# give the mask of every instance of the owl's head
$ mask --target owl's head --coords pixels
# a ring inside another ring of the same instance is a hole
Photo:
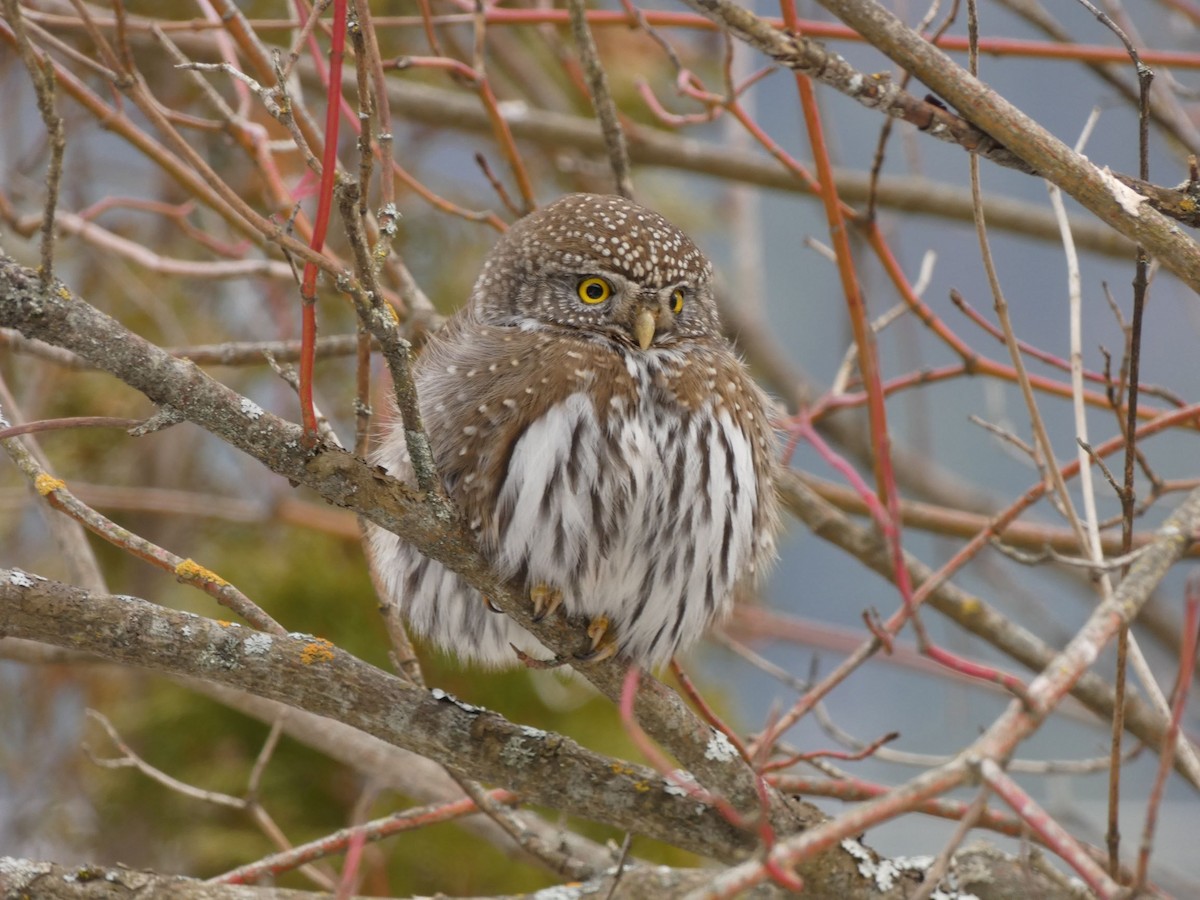
[[[515,222],[488,255],[471,297],[475,315],[483,322],[532,328],[555,327],[583,330],[631,347],[669,346],[682,340],[715,335],[720,331],[712,290],[712,265],[688,237],[660,215],[618,196],[573,193]]]

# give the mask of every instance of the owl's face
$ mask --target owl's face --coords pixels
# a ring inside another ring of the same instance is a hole
[[[712,265],[688,237],[657,214],[620,197],[578,194],[563,198],[517,222],[498,243],[486,261],[472,296],[476,315],[487,322],[532,328],[553,327],[582,330],[630,347],[667,347],[685,340],[714,336],[720,331],[712,293]]]

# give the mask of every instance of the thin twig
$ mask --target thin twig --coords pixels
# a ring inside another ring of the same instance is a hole
[[[305,864],[345,850],[356,833],[364,835],[367,840],[376,841],[393,834],[478,813],[478,809],[471,799],[466,798],[450,803],[436,803],[399,812],[350,828],[343,829],[318,839],[263,858],[210,879],[211,884],[252,884],[264,876],[283,874]],[[496,789],[489,794],[496,802],[510,802],[516,797],[510,791]]]
[[[347,281],[343,285],[353,298],[359,318],[379,343],[392,378],[397,407],[402,417],[407,448],[419,488],[432,501],[445,500],[445,492],[437,472],[432,449],[424,430],[412,369],[412,345],[400,335],[394,311],[382,300],[370,254],[357,212],[358,208],[357,185],[346,181],[339,188],[339,207],[362,287],[358,289]]]
[[[100,725],[121,755],[114,758],[96,756],[85,742],[84,749],[92,763],[103,768],[134,768],[155,782],[186,797],[243,811],[246,807],[246,800],[216,791],[205,790],[178,780],[146,762],[126,744],[109,720],[102,713],[88,708],[86,715]]]
[[[985,811],[990,791],[987,787],[982,787],[973,799],[942,850],[927,870],[920,885],[908,900],[928,900],[938,888],[951,867],[954,854],[965,839],[970,830],[975,827]]]
[[[1139,243],[1135,251],[1135,272],[1133,282],[1133,312],[1129,335],[1128,386],[1128,403],[1124,430],[1127,439],[1121,492],[1123,551],[1127,553],[1132,545],[1136,500],[1134,483],[1136,454],[1135,424],[1138,405],[1142,327],[1148,283],[1148,253]],[[1109,872],[1115,876],[1120,866],[1120,844],[1119,817],[1121,768],[1114,763],[1120,756],[1123,731],[1125,669],[1130,652],[1131,636],[1126,625],[1118,636],[1116,665],[1117,669],[1118,698],[1111,725],[1111,756],[1114,761],[1109,773],[1107,846],[1109,853]],[[1132,42],[1126,34],[1110,17],[1087,0],[1077,0],[1121,41],[1133,63],[1139,86],[1138,113],[1139,178],[1143,181],[1149,180],[1148,136],[1150,112],[1150,89],[1154,74],[1141,60]],[[1143,671],[1143,680],[1150,674],[1147,666]],[[1140,651],[1134,649],[1134,657],[1140,657]]]
[[[563,846],[553,847],[537,833],[525,825],[517,811],[512,808],[514,797],[499,802],[478,782],[460,776],[448,769],[447,771],[479,809],[500,827],[522,851],[530,855],[549,871],[572,880],[586,880],[597,874],[596,869],[582,860],[576,858]]]
[[[52,476],[17,438],[0,439],[0,445],[38,493],[52,507],[70,517],[96,535],[136,557],[172,574],[182,582],[199,588],[261,630],[281,635],[287,633],[285,629],[232,584],[193,560],[180,557],[118,525],[79,500],[61,479]]]
[[[585,0],[568,0],[573,38],[578,50],[590,91],[593,107],[601,126],[615,182],[616,193],[631,200],[633,196],[633,185],[630,171],[629,156],[624,134],[609,87],[607,76],[600,62],[597,48],[585,15]]]
[[[46,190],[42,216],[40,251],[40,277],[45,285],[52,284],[55,235],[55,216],[62,177],[62,162],[65,149],[65,136],[63,122],[57,111],[54,67],[49,58],[35,49],[25,28],[24,20],[18,0],[4,0],[5,15],[13,30],[20,55],[35,89],[37,104],[47,135],[49,147],[45,184]]]

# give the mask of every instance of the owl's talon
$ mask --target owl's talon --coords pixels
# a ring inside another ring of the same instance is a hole
[[[563,592],[543,583],[536,583],[530,591],[530,596],[533,607],[533,614],[532,618],[534,622],[539,622],[558,609],[563,600]]]
[[[591,644],[590,649],[575,654],[575,659],[580,662],[597,663],[613,657],[618,650],[615,631],[611,629],[608,617],[601,615],[591,620],[587,628],[587,634]]]
[[[503,610],[495,605],[487,595],[481,595],[486,609],[493,613],[503,613]]]

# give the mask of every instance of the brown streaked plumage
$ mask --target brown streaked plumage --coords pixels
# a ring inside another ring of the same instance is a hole
[[[421,409],[442,478],[500,575],[525,583],[537,607],[557,607],[593,621],[591,657],[621,652],[643,665],[657,666],[697,640],[730,607],[735,586],[754,578],[772,555],[777,516],[772,480],[775,446],[763,396],[721,335],[712,293],[712,266],[689,238],[660,216],[619,197],[572,194],[517,222],[489,253],[469,301],[427,345],[415,367]],[[540,644],[455,575],[388,532],[374,529],[371,540],[390,600],[401,608],[414,631],[462,658],[493,666],[516,662],[510,643],[527,652],[545,654]],[[411,477],[401,424],[386,433],[373,459],[401,478]]]

